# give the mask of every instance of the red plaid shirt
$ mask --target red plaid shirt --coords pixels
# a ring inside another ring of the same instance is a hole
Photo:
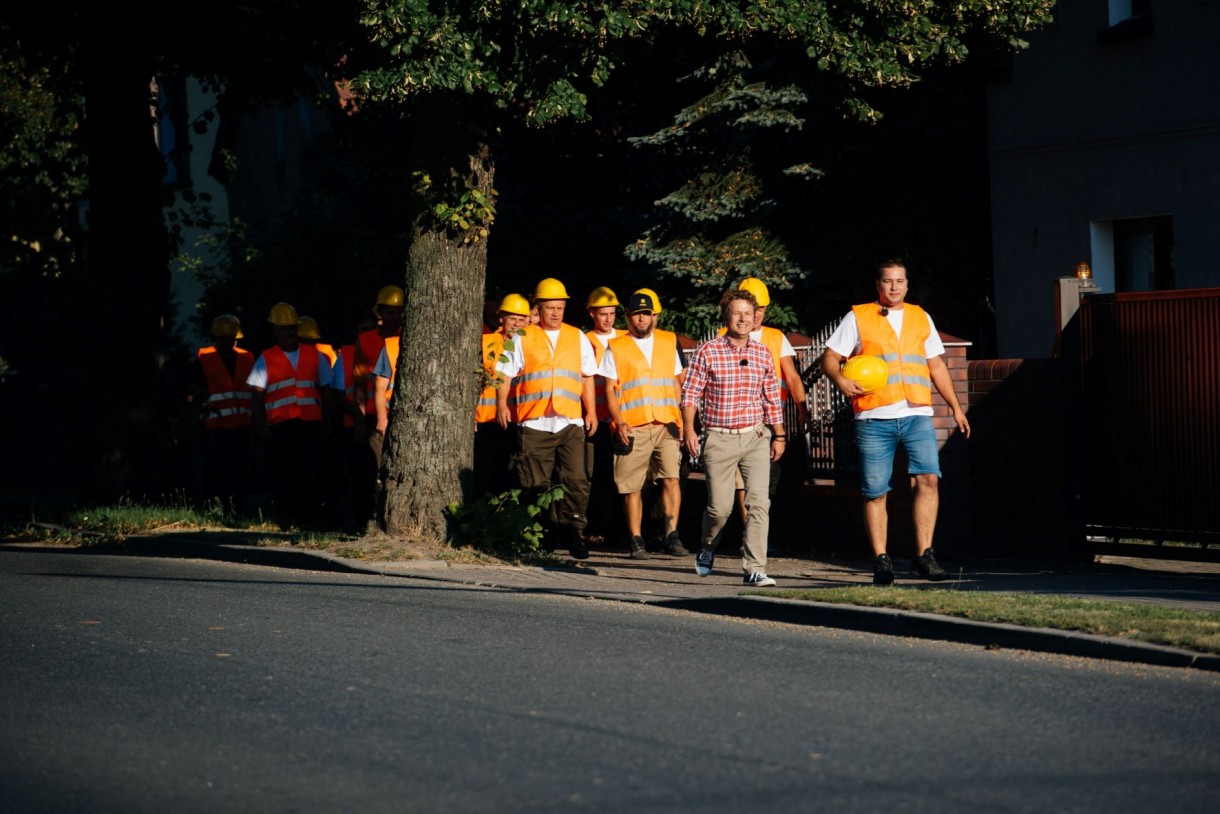
[[[691,359],[682,388],[682,407],[700,407],[704,427],[735,429],[759,424],[778,425],[783,423],[784,417],[777,377],[770,352],[764,345],[750,339],[743,349],[736,347],[726,335],[700,345]]]

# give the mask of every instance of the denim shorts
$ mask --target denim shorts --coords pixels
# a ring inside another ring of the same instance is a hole
[[[940,477],[938,442],[932,418],[926,414],[893,419],[865,419],[854,421],[861,473],[861,488],[864,498],[872,500],[889,492],[894,459],[898,445],[902,444],[908,456],[908,475],[932,474]]]

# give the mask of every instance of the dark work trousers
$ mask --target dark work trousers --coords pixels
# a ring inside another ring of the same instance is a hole
[[[512,474],[510,467],[514,444],[515,426],[511,425],[507,428],[502,428],[497,421],[480,422],[476,426],[471,497],[477,498],[485,494],[499,495],[509,490],[512,485]]]
[[[345,462],[347,469],[351,498],[352,531],[362,532],[374,517],[375,499],[379,475],[380,455],[374,451],[374,444],[370,436],[375,436],[379,444],[384,441],[383,437],[375,432],[376,420],[367,416],[362,419],[363,425],[359,433],[356,427],[345,428],[344,433]]]
[[[276,520],[281,526],[294,525],[317,528],[325,515],[325,496],[321,487],[322,482],[321,473],[324,457],[323,429],[321,421],[306,421],[291,419],[270,426],[271,444],[271,474],[275,496]]]
[[[219,500],[225,509],[241,514],[248,513],[248,501],[251,431],[249,427],[207,429],[204,433],[204,497],[208,500]]]
[[[609,544],[625,533],[622,502],[614,482],[614,435],[610,421],[601,421],[593,437],[588,437],[586,453],[591,463],[588,506],[586,511],[589,533],[602,536]]]
[[[564,487],[565,493],[561,502],[552,503],[544,524],[558,531],[560,540],[566,543],[579,539],[588,523],[584,514],[589,498],[589,464],[586,453],[584,426],[572,425],[556,433],[552,433],[521,427],[515,468],[520,483],[530,501],[553,484],[552,473],[556,473],[557,484]]]

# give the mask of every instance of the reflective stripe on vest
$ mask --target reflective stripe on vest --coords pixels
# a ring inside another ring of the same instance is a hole
[[[930,334],[930,322],[925,311],[917,306],[905,304],[903,310],[902,336],[896,336],[888,320],[880,314],[880,307],[875,303],[853,306],[860,337],[862,354],[878,356],[887,363],[887,381],[885,386],[853,400],[853,408],[857,413],[905,400],[912,406],[927,406],[931,404],[931,380],[927,360],[924,354],[926,341]]]
[[[482,335],[482,362],[484,371],[491,375],[495,375],[495,366],[503,350],[504,338],[502,330]],[[487,423],[496,419],[496,403],[497,388],[489,386],[483,390],[479,397],[475,412],[476,423]]]
[[[523,421],[546,416],[549,410],[555,415],[576,419],[582,418],[581,331],[562,323],[553,354],[546,333],[537,326],[528,326],[521,338],[524,365],[521,372],[513,378],[509,402],[515,406],[516,420]]]
[[[605,396],[605,378],[599,375],[595,377],[595,397],[596,415],[599,422],[606,421],[610,418]],[[605,348],[595,332],[591,330],[586,333],[594,350],[596,362],[599,368],[605,353]],[[627,334],[627,332],[614,328],[614,336],[608,341],[612,341]]]
[[[669,331],[653,330],[652,360],[646,359],[636,341],[628,335],[614,340],[610,343],[618,376],[619,409],[624,422],[631,427],[643,426],[654,422],[682,424],[677,382],[673,372],[676,366],[676,336]]]
[[[269,382],[265,394],[265,407],[268,426],[284,421],[297,418],[306,421],[320,421],[322,417],[318,386],[319,364],[320,355],[314,346],[300,344],[298,350],[297,365],[295,371],[284,350],[274,346],[263,353]]]
[[[235,346],[235,369],[231,375],[216,347],[199,348],[197,357],[208,382],[209,396],[205,406],[205,429],[233,429],[252,425],[251,399],[252,394],[245,383],[254,364],[254,354]]]

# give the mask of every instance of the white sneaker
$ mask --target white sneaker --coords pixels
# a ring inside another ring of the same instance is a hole
[[[763,572],[754,572],[744,577],[743,584],[754,587],[768,587],[776,585],[776,580],[768,576]]]

